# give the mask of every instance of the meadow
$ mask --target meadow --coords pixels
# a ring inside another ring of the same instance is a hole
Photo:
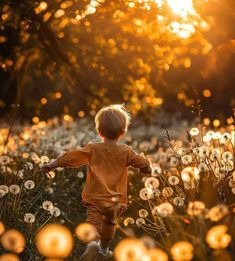
[[[234,223],[235,175],[234,166],[235,144],[235,132],[233,124],[222,127],[210,127],[203,124],[188,123],[184,121],[178,121],[176,116],[166,122],[160,122],[156,119],[148,126],[136,121],[122,142],[131,145],[137,151],[144,154],[151,162],[152,174],[145,176],[134,169],[129,169],[129,185],[128,210],[118,218],[118,233],[112,244],[116,261],[159,261],[172,260],[176,261],[203,260],[232,260],[235,255],[234,240],[235,236]],[[0,243],[0,260],[8,261],[23,260],[78,260],[84,248],[85,243],[90,241],[94,235],[94,231],[92,227],[84,223],[85,217],[85,210],[80,203],[81,190],[85,180],[86,166],[79,169],[57,169],[48,173],[41,172],[41,166],[67,151],[87,144],[98,139],[93,122],[86,118],[75,120],[70,115],[66,115],[62,118],[56,117],[47,121],[40,121],[34,124],[17,124],[9,136],[9,129],[3,123],[0,132],[0,160],[1,164],[0,181]],[[115,200],[118,208],[118,199]]]

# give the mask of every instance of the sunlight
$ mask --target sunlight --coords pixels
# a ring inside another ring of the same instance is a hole
[[[187,19],[189,15],[195,15],[196,13],[196,12],[193,6],[192,0],[167,0],[168,5],[172,10],[174,14],[178,15],[183,19],[187,20]]]

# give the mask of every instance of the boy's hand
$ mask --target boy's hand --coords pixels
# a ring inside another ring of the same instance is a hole
[[[44,164],[41,169],[43,170],[41,171],[49,172],[53,169],[58,167],[57,160],[53,161],[54,162]]]

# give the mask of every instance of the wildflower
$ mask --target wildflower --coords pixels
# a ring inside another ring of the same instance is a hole
[[[145,183],[145,187],[148,188],[155,189],[153,188],[158,188],[159,186],[159,180],[157,178],[153,177],[150,177],[146,179]]]
[[[84,177],[84,173],[80,171],[77,173],[77,177],[82,179]]]
[[[229,211],[227,206],[223,204],[220,204],[216,206],[211,208],[208,212],[207,216],[211,221],[215,221],[216,222],[223,218],[225,216],[229,213]]]
[[[123,225],[127,227],[130,223],[131,225],[135,223],[134,219],[130,217],[129,217],[125,219],[123,223],[125,224]]]
[[[139,216],[142,218],[146,218],[148,215],[148,211],[145,209],[140,209],[139,212]]]
[[[230,243],[232,239],[230,235],[226,233],[228,229],[227,230],[227,226],[223,225],[219,225],[212,227],[207,233],[206,237],[206,241],[211,248],[216,249],[222,249],[227,247]]]
[[[212,138],[213,139],[215,139],[220,140],[221,138],[221,133],[219,132],[214,132]]]
[[[49,225],[45,225],[41,230],[40,229],[36,236],[36,245],[38,250],[43,256],[57,258],[64,258],[68,256],[72,250],[73,246],[73,237],[69,229],[62,225],[58,224],[47,224]]]
[[[193,136],[197,136],[199,133],[199,129],[195,127],[190,130],[190,135]]]
[[[190,164],[192,162],[192,158],[191,155],[184,155],[181,159],[183,164],[186,165]]]
[[[200,172],[204,172],[208,171],[208,167],[206,163],[203,162],[198,165],[198,169]]]
[[[142,218],[137,218],[136,223],[137,226],[141,226],[145,224],[145,220]]]
[[[1,156],[0,159],[0,164],[2,165],[6,165],[10,163],[10,158],[7,156]]]
[[[160,167],[156,165],[157,166],[152,166],[152,171],[151,175],[153,176],[157,176],[161,174],[162,172],[161,168]]]
[[[142,200],[148,200],[152,198],[153,198],[153,190],[149,188],[144,188],[140,190],[139,195]]]
[[[46,156],[42,156],[41,159],[40,159],[42,164],[48,163],[49,162],[49,158]]]
[[[178,184],[179,184],[179,178],[176,176],[172,176],[168,178],[168,181],[170,185],[174,186]]]
[[[194,250],[193,246],[190,242],[184,241],[181,241],[177,242],[172,246],[170,252],[171,250],[172,257],[174,261],[190,261],[193,257],[193,250]]]
[[[0,198],[3,198],[5,195],[6,194],[4,190],[0,189]]]
[[[153,214],[155,215],[157,214],[162,217],[166,217],[170,215],[174,212],[174,208],[173,207],[170,203],[166,202],[164,203],[163,203],[159,205],[154,207],[153,210]]]
[[[147,254],[147,250],[145,246],[141,241],[141,240],[133,238],[127,238],[121,241],[120,241],[116,247],[114,252],[115,260],[120,261],[124,261],[141,260],[142,257]]]
[[[197,147],[193,149],[193,152],[195,155],[199,155],[200,151],[200,149],[201,148]]]
[[[54,171],[50,171],[46,173],[47,178],[52,179],[55,177],[55,172]]]
[[[209,148],[205,146],[201,146],[199,149],[199,155],[203,158],[207,157],[208,155],[209,157],[209,152],[210,152]]]
[[[24,216],[24,221],[27,223],[34,223],[35,221],[35,215],[34,215],[31,213],[26,213]]]
[[[5,193],[6,195],[9,191],[9,190],[7,186],[5,185],[0,185],[0,190],[3,190]]]
[[[25,188],[30,190],[34,188],[35,186],[35,185],[34,181],[30,180],[27,180],[24,184],[24,186]]]
[[[231,179],[229,181],[229,187],[233,188],[234,186],[235,188],[235,180]]]
[[[162,190],[162,194],[166,197],[171,197],[173,195],[174,191],[171,187],[166,187]]]
[[[178,165],[178,159],[175,157],[171,157],[170,160],[170,164],[173,168],[174,167]]]
[[[161,191],[158,189],[153,189],[153,194],[155,197],[159,197],[161,195]]]
[[[226,162],[233,161],[233,156],[231,152],[227,151],[222,154],[222,158],[224,161],[224,162],[228,163]]]
[[[80,240],[86,243],[87,243],[97,238],[97,232],[96,228],[92,225],[88,223],[82,223],[77,226],[75,231],[76,235],[79,239]]]
[[[33,164],[30,162],[26,162],[25,165],[25,167],[29,169],[29,170],[33,170]]]
[[[24,174],[24,170],[19,170],[17,174],[19,176],[17,177],[23,178]]]
[[[219,167],[215,168],[214,173],[217,179],[223,179],[225,176],[225,172],[223,171],[226,171],[222,168]]]
[[[6,254],[2,254],[0,257],[0,261],[20,261],[20,260],[17,256],[13,254],[8,253]]]
[[[203,214],[203,213],[205,209],[205,204],[203,202],[199,201],[193,201],[195,202],[190,202],[188,205],[187,211],[188,215],[193,216],[197,216]]]
[[[195,182],[193,181],[189,181],[191,182],[185,182],[183,183],[184,187],[186,190],[193,189],[195,188]]]
[[[228,133],[224,133],[221,138],[220,141],[222,144],[225,144],[226,142],[231,140],[231,135]]]
[[[53,209],[53,203],[50,201],[44,201],[42,205],[42,206],[44,210],[48,210],[48,211]]]
[[[35,164],[39,164],[40,163],[40,159],[38,155],[35,153],[34,152],[31,156],[31,158]]]
[[[15,195],[19,193],[20,191],[20,187],[17,185],[14,184],[10,186],[9,189],[10,193],[14,194]]]
[[[25,244],[25,239],[22,233],[17,230],[13,229],[9,229],[11,230],[7,230],[1,237],[1,243],[4,249],[10,251],[14,252],[15,253],[20,253],[24,250]]]
[[[184,168],[181,172],[181,176],[183,181],[186,182],[190,182],[192,180],[198,180],[200,178],[199,173],[199,172],[198,168],[194,167],[188,167]]]
[[[220,156],[220,150],[218,149],[213,149],[210,156],[210,159],[213,161],[219,160]]]
[[[162,250],[158,248],[153,248],[155,249],[150,249],[148,252],[149,258],[150,256],[150,261],[168,261],[168,255]]]
[[[53,207],[53,208],[49,210],[51,215],[55,217],[56,217],[60,216],[61,212],[59,208],[55,207]]]
[[[203,138],[203,142],[205,143],[209,143],[212,139],[213,138],[208,135],[204,135]]]
[[[184,205],[184,201],[183,198],[176,196],[178,197],[173,198],[173,204],[176,206],[182,207]]]

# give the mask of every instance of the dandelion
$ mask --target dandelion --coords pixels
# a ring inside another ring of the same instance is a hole
[[[197,136],[199,133],[199,129],[195,127],[193,128],[191,128],[190,133],[191,136]]]
[[[165,187],[164,189],[163,187],[162,194],[166,197],[171,197],[173,195],[174,191],[171,187]]]
[[[0,261],[20,261],[20,260],[17,256],[13,254],[7,253],[8,254],[4,254],[0,256]]]
[[[221,138],[223,144],[230,140],[231,140],[231,135],[228,133],[224,133]]]
[[[153,194],[155,197],[159,197],[161,195],[161,191],[158,189],[153,189]]]
[[[181,241],[177,242],[172,246],[170,252],[171,250],[172,257],[174,261],[190,261],[193,257],[193,250],[194,250],[193,246],[190,242],[184,241]]]
[[[36,236],[36,245],[39,252],[44,256],[54,258],[64,258],[68,256],[72,250],[73,246],[73,237],[69,229],[62,225],[58,224],[47,224],[49,225],[45,225],[41,230],[40,229]]]
[[[175,206],[182,207],[184,205],[184,201],[183,198],[182,198],[178,196],[174,198],[173,199],[173,203]]]
[[[210,152],[209,148],[205,146],[201,146],[199,149],[199,156],[201,156],[203,158],[208,157]]]
[[[128,261],[141,260],[142,257],[147,254],[147,250],[143,243],[140,240],[132,238],[127,238],[118,243],[116,247],[114,252],[115,260],[120,261]]]
[[[193,216],[197,216],[203,214],[203,213],[205,209],[205,204],[203,202],[199,201],[193,201],[195,202],[190,202],[188,205],[187,211],[188,215]]]
[[[233,156],[231,152],[227,151],[223,153],[222,156],[223,161],[227,163],[227,162],[232,161],[233,161]]]
[[[230,243],[232,239],[230,235],[226,233],[228,229],[227,230],[227,226],[223,225],[219,225],[212,227],[207,233],[206,237],[206,241],[211,248],[216,249],[222,249],[227,247]]]
[[[25,167],[29,169],[29,170],[33,170],[33,164],[30,162],[26,162],[25,165]]]
[[[199,172],[204,172],[208,171],[208,167],[206,163],[203,162],[199,164],[198,167]]]
[[[48,210],[48,211],[53,209],[53,203],[50,201],[44,201],[42,205],[42,206],[44,210]]]
[[[26,213],[24,216],[24,220],[26,223],[30,223],[31,224],[35,222],[35,215],[34,215],[31,213]]]
[[[220,156],[220,150],[218,149],[213,149],[210,156],[210,159],[213,161],[219,160]]]
[[[82,223],[77,226],[75,232],[77,237],[82,241],[86,243],[91,242],[91,241],[96,239],[97,237],[97,232],[96,228],[92,225],[88,223]]]
[[[137,218],[136,223],[137,226],[141,226],[145,224],[145,220],[142,218]]]
[[[170,160],[170,164],[173,168],[174,167],[178,165],[178,159],[175,157],[171,157]]]
[[[6,195],[9,191],[9,190],[8,186],[4,185],[0,185],[0,190],[3,190],[5,193]]]
[[[15,195],[19,193],[20,191],[20,187],[17,185],[14,184],[10,186],[9,189],[10,193],[14,194]]]
[[[10,162],[10,158],[7,156],[1,156],[0,159],[0,164],[3,165],[8,165]]]
[[[4,190],[0,189],[0,198],[3,198],[5,195],[6,194]]]
[[[55,172],[54,171],[50,171],[46,173],[47,178],[52,179],[55,177]]]
[[[153,198],[153,190],[149,188],[144,188],[140,190],[139,195],[142,200],[148,200],[152,198]]]
[[[84,178],[84,173],[80,171],[77,173],[77,177],[81,179]]]
[[[38,155],[35,153],[34,152],[31,156],[31,158],[35,164],[39,164],[40,163],[40,159]]]
[[[152,169],[151,175],[154,176],[159,176],[162,172],[162,170],[159,166],[155,165],[156,166],[152,166],[151,170]]]
[[[51,215],[55,217],[56,217],[60,216],[61,212],[59,208],[55,207],[53,207],[53,208],[49,210]]]
[[[24,186],[26,189],[30,190],[34,188],[35,186],[35,185],[34,181],[30,180],[26,180],[28,181],[25,181]]]
[[[214,139],[217,140],[215,139],[220,140],[221,138],[221,134],[218,132],[214,132],[212,138],[213,139]]]
[[[199,172],[198,168],[194,167],[188,167],[184,168],[181,172],[181,176],[183,181],[186,182],[190,182],[192,180],[198,180],[200,178],[199,173]]]
[[[10,251],[14,252],[15,253],[20,253],[24,250],[25,244],[25,239],[22,233],[14,229],[9,229],[11,230],[7,230],[1,237],[1,243],[4,249]]]
[[[178,184],[179,184],[179,178],[176,176],[172,176],[168,178],[168,181],[170,185],[174,186]]]
[[[40,159],[41,163],[44,164],[49,162],[49,158],[46,156],[42,156]]]
[[[234,186],[235,188],[235,180],[231,179],[229,181],[229,187],[233,188]]]
[[[154,189],[159,187],[159,180],[156,178],[154,177],[150,177],[146,179],[145,183],[145,187],[148,188]]]
[[[153,213],[153,215],[157,215],[157,214],[162,217],[166,217],[170,215],[174,212],[174,208],[173,207],[170,203],[166,202],[164,203],[163,203],[159,205],[154,207],[152,211]]]
[[[228,215],[229,211],[227,206],[223,204],[220,204],[218,205],[214,207],[213,207],[208,211],[207,216],[211,221],[215,221],[216,222],[220,220],[225,216]]]
[[[150,261],[168,261],[168,255],[162,250],[158,248],[154,248],[156,249],[150,249],[148,252],[149,258],[150,256]]]
[[[146,218],[148,215],[148,211],[145,209],[140,209],[139,212],[139,216],[142,218]]]
[[[183,164],[185,165],[189,165],[192,161],[192,159],[191,155],[184,155],[181,159]]]
[[[126,227],[135,223],[134,219],[130,217],[127,218],[123,221],[125,222],[123,222],[125,227]]]

